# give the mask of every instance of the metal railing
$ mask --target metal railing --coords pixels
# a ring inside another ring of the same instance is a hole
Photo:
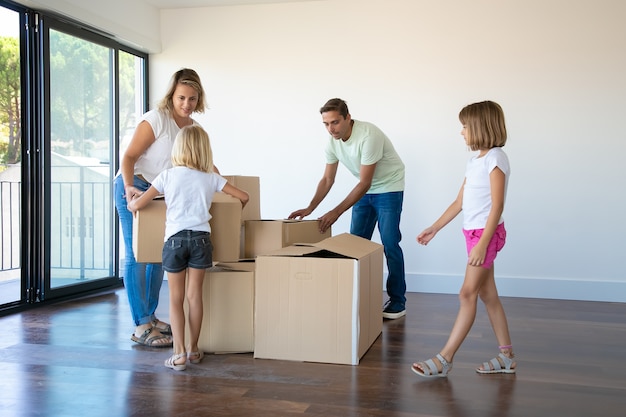
[[[110,224],[112,204],[110,194],[110,182],[84,180],[85,167],[79,167],[80,173],[73,182],[66,179],[60,182],[52,182],[51,187],[50,232],[50,269],[73,271],[71,275],[85,276],[86,271],[109,269],[111,261],[111,229]],[[21,269],[21,182],[0,181],[0,242],[2,249],[0,260],[0,272]]]
[[[0,271],[7,271],[21,268],[20,250],[21,234],[21,223],[20,219],[21,207],[21,182],[0,181],[0,244],[2,249],[2,253],[0,259]]]

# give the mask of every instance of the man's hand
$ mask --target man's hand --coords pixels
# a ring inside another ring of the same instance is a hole
[[[311,211],[308,207],[303,209],[297,210],[291,213],[288,217],[288,219],[294,219],[301,220],[305,217],[311,214],[312,210]]]
[[[320,233],[325,233],[328,228],[329,228],[336,222],[340,215],[335,210],[331,210],[318,219],[319,221],[319,229]]]

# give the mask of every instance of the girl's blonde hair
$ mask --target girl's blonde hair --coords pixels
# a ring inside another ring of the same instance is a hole
[[[469,147],[473,151],[484,149],[490,149],[496,147],[503,147],[507,139],[507,134],[504,115],[503,111],[500,105],[492,101],[484,101],[471,104],[464,107],[459,114],[459,120],[465,128],[466,132],[465,136]]]
[[[213,157],[209,137],[206,131],[201,127],[197,125],[190,125],[182,128],[176,136],[173,146],[171,159],[173,166],[182,166],[208,173],[213,172]]]
[[[193,69],[183,68],[173,74],[170,81],[167,92],[157,105],[158,109],[162,110],[166,110],[171,113],[173,110],[173,96],[178,85],[181,84],[192,87],[198,94],[196,107],[194,111],[199,113],[203,113],[206,107],[205,100],[205,93],[201,83],[199,75]]]

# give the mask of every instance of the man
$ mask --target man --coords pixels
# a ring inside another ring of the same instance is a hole
[[[336,97],[328,101],[320,110],[323,122],[331,137],[326,146],[326,168],[315,194],[308,207],[295,211],[289,215],[289,219],[297,218],[301,219],[311,214],[325,198],[332,187],[335,179],[339,161],[343,164],[359,181],[345,199],[333,209],[319,218],[322,233],[337,221],[340,215],[352,207],[352,215],[350,233],[370,240],[377,222],[387,262],[388,274],[386,286],[389,299],[383,308],[383,318],[396,319],[405,315],[406,287],[403,252],[399,244],[401,240],[400,223],[403,199],[405,170],[404,164],[396,152],[391,142],[382,131],[370,123],[351,119],[346,102]]]

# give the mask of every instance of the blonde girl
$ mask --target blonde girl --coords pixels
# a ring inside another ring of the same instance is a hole
[[[244,207],[249,197],[247,193],[235,187],[214,171],[212,153],[208,135],[199,125],[190,125],[181,129],[173,143],[171,160],[173,167],[164,171],[157,176],[150,187],[138,197],[129,202],[128,209],[134,213],[143,207],[160,193],[164,195],[166,206],[166,218],[165,241],[162,257],[163,268],[168,274],[170,301],[170,315],[174,353],[165,362],[165,366],[177,370],[184,370],[188,361],[192,363],[199,363],[205,354],[197,348],[203,315],[202,288],[206,269],[212,266],[212,246],[210,238],[209,211],[215,192],[221,191],[239,199]],[[185,344],[185,317],[183,307],[185,296],[185,277],[188,278],[186,295],[189,307],[189,329],[190,333],[188,350]]]
[[[484,101],[465,106],[458,116],[463,127],[461,133],[468,147],[478,153],[468,161],[464,182],[456,198],[433,225],[427,228],[417,236],[417,242],[426,246],[438,232],[462,211],[464,215],[463,230],[466,240],[468,255],[464,281],[459,295],[460,307],[451,333],[443,349],[433,358],[412,364],[411,370],[422,377],[445,377],[452,368],[454,356],[469,332],[475,320],[478,296],[484,302],[500,351],[496,357],[482,364],[476,371],[482,374],[505,373],[515,373],[516,367],[506,316],[497,291],[494,276],[494,259],[505,243],[506,233],[502,216],[510,171],[509,161],[502,149],[506,142],[507,134],[502,107],[493,101]]]

